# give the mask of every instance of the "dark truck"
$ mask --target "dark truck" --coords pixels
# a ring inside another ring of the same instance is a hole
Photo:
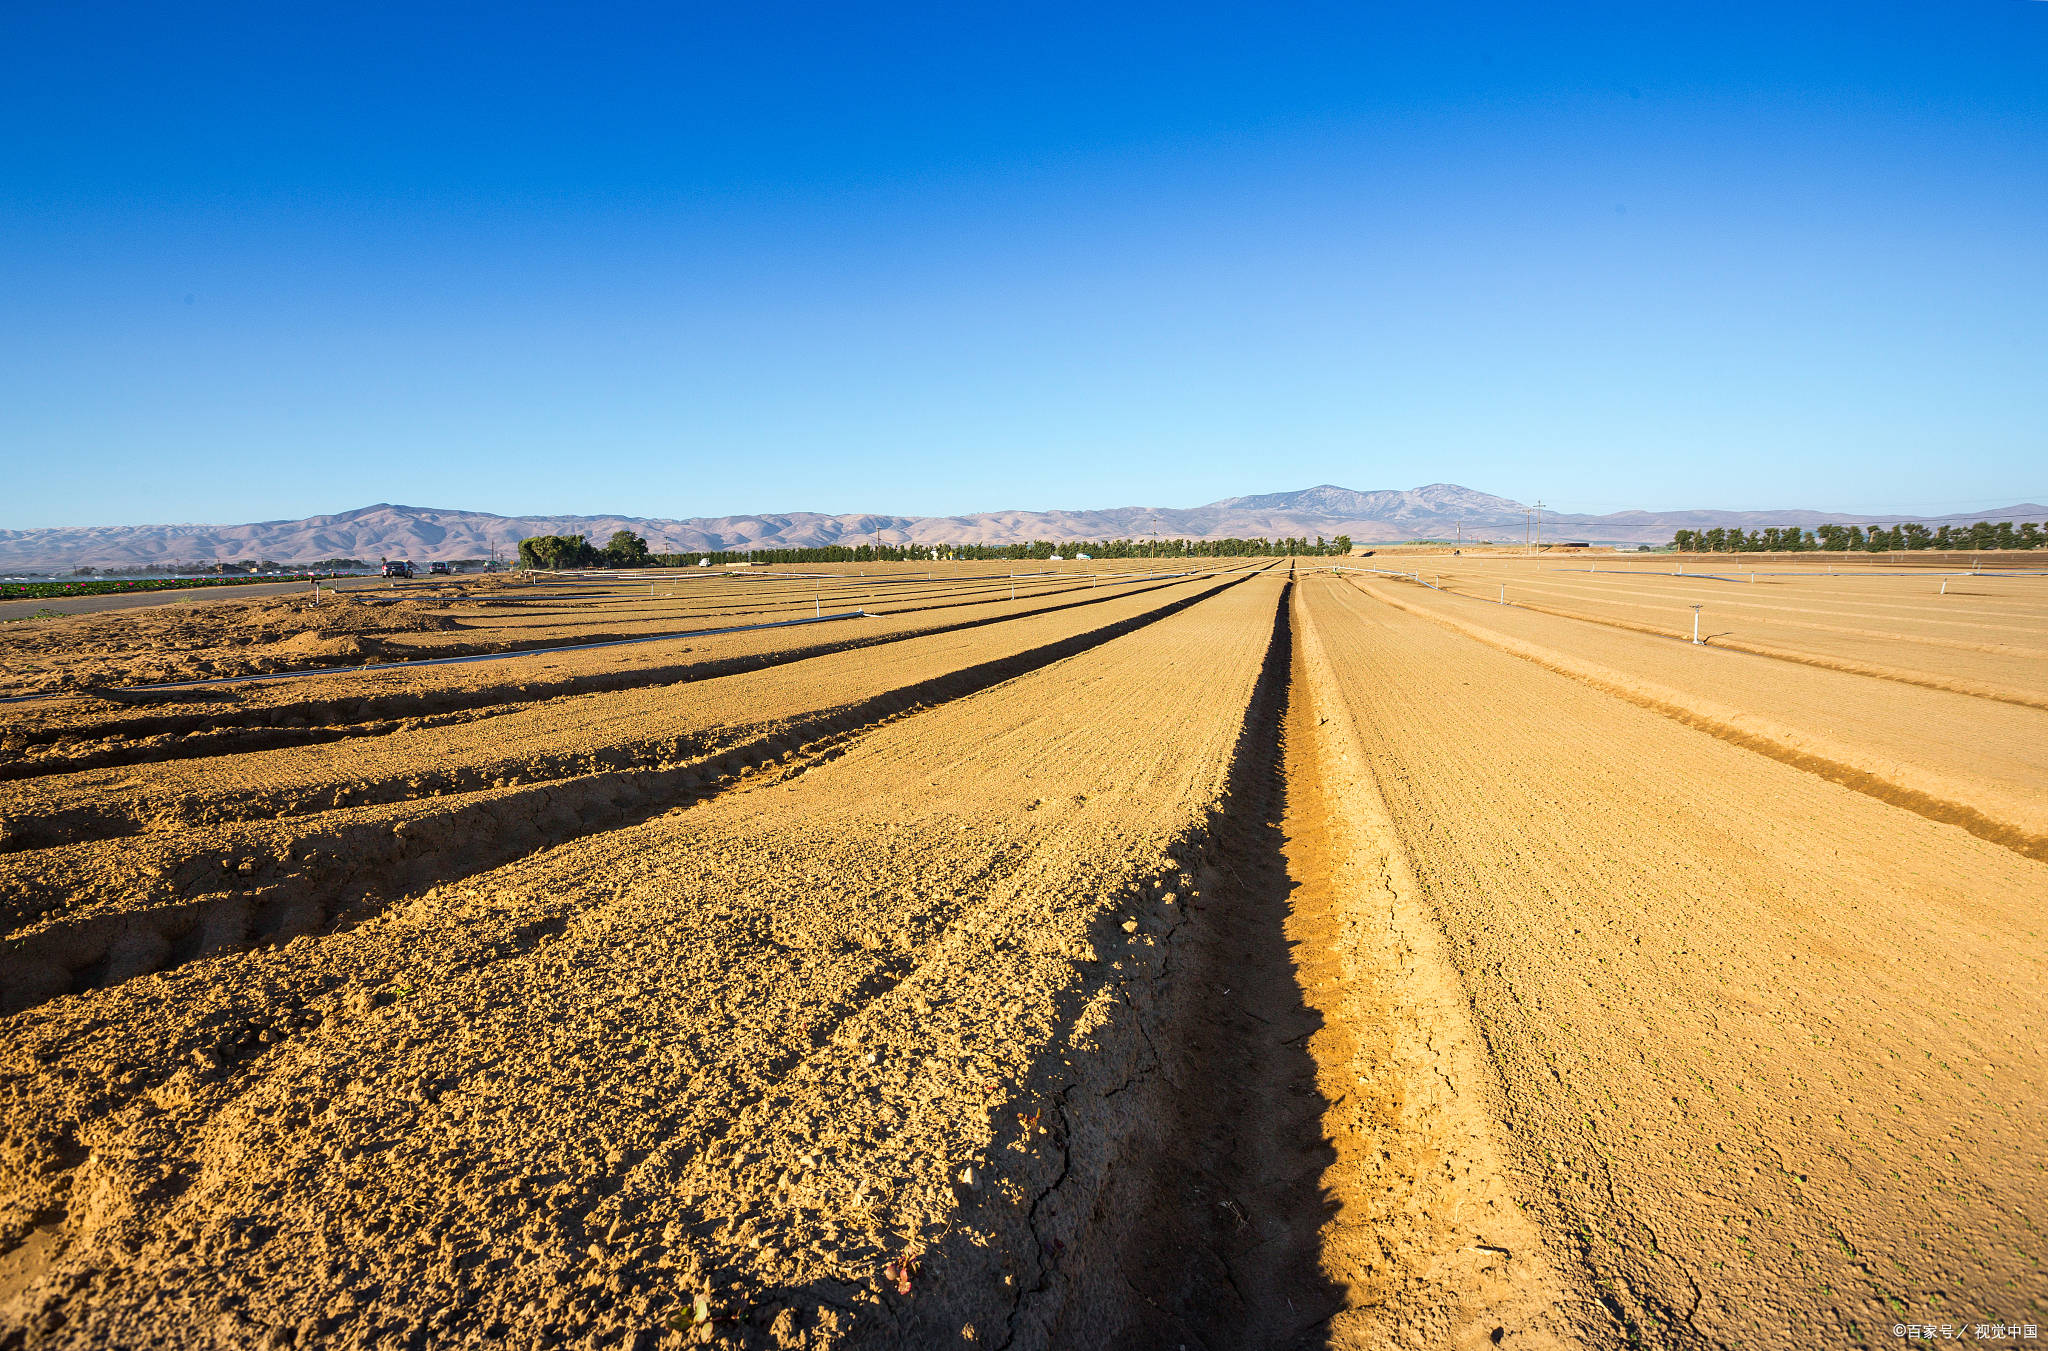
[[[382,576],[388,578],[412,578],[416,575],[413,566],[408,561],[388,561],[383,564]]]

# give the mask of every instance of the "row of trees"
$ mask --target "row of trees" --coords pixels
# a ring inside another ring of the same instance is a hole
[[[592,546],[585,535],[550,535],[530,537],[520,540],[518,547],[519,562],[522,568],[548,570],[605,566],[643,566],[649,555],[643,537],[626,531],[615,532],[607,546],[601,550]]]
[[[1677,530],[1672,546],[1682,552],[1774,552],[1845,551],[1884,552],[1918,550],[2035,549],[2048,544],[2042,523],[2008,523],[1979,522],[1967,527],[1944,525],[1932,530],[1915,522],[1888,527],[1823,525],[1811,531],[1792,527],[1745,531],[1739,529]]]
[[[535,536],[520,541],[518,551],[521,567],[545,570],[588,567],[693,567],[703,563],[814,563],[911,562],[955,560],[1048,560],[1056,554],[1068,559],[1084,553],[1095,559],[1163,558],[1170,559],[1287,555],[1314,556],[1349,554],[1353,544],[1348,536],[1306,538],[1193,540],[1175,539],[987,545],[872,545],[653,553],[642,536],[623,530],[614,533],[603,548],[595,547],[582,535]]]

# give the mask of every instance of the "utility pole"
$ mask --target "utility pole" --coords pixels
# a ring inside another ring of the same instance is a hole
[[[1541,539],[1542,511],[1544,506],[1539,499],[1535,505],[1536,539],[1536,548],[1539,552],[1541,548]]]

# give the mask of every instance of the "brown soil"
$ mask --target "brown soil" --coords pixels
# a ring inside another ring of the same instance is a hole
[[[2039,1043],[2023,1031],[2048,1014],[2039,900],[2048,893],[2048,865],[1753,750],[1340,583],[1318,578],[1304,591],[1358,730],[1358,742],[1489,1050],[1492,1107],[1521,1169],[1519,1194],[1625,1336],[1668,1345],[1886,1344],[1894,1322],[2038,1322],[2048,1299],[2048,1254],[2030,1220],[2041,1199],[2048,1133],[2034,1104],[2048,1071]]]
[[[320,931],[419,887],[471,874],[556,840],[587,834],[756,772],[835,752],[850,733],[941,700],[960,696],[1172,614],[1231,581],[1202,581],[1021,619],[998,628],[931,635],[683,686],[556,699],[482,720],[438,721],[393,731],[337,754],[326,745],[167,761],[139,781],[133,768],[38,776],[0,785],[0,809],[15,851],[0,855],[0,919],[13,933],[0,965],[0,997],[11,1010],[56,994],[173,965],[226,943]]]
[[[971,606],[1103,595],[1144,585],[1145,566],[1128,562],[1096,565],[964,565],[938,570],[913,565],[881,565],[866,572],[763,568],[737,576],[691,571],[657,572],[644,579],[509,574],[447,582],[395,582],[313,595],[311,589],[249,600],[209,600],[204,592],[168,592],[163,603],[116,612],[20,621],[0,627],[0,697],[109,691],[131,686],[535,648],[795,619],[844,609],[887,615],[928,614]],[[1224,561],[1222,569],[1243,569],[1248,561]]]
[[[1482,601],[1506,598],[1511,605],[1689,641],[1695,603],[1700,604],[1701,635],[1711,645],[1820,667],[2048,708],[2048,576],[1988,577],[1881,572],[1869,566],[1846,565],[1835,575],[1824,570],[1833,564],[1769,562],[1754,566],[1732,559],[1586,561],[1554,558],[1503,560],[1457,557],[1412,561],[1411,567],[1449,591]],[[1668,575],[1679,568],[1717,574],[1711,577]]]
[[[2023,655],[2048,642],[2038,589],[1927,597],[1874,580],[1720,584],[1756,651],[1672,641],[1670,603],[1707,582],[1546,572],[1552,559],[1458,559],[1444,590],[1251,563],[1188,579],[1016,578],[1005,568],[490,583],[328,604],[316,632],[290,604],[225,602],[9,627],[13,690],[328,665],[339,642],[388,658],[761,622],[854,604],[875,618],[572,653],[139,695],[74,694],[6,709],[0,766],[0,1347],[1695,1346],[1889,1343],[1893,1323],[2039,1323],[2048,1309],[2043,1051],[2048,739]],[[1540,604],[1484,604],[1495,576]]]
[[[450,589],[390,596],[358,592],[328,593],[317,606],[309,595],[236,601],[169,603],[126,611],[11,623],[0,630],[0,696],[59,691],[87,691],[125,685],[382,660],[405,651],[395,644],[400,635],[443,634],[459,627],[443,608],[455,593]]]

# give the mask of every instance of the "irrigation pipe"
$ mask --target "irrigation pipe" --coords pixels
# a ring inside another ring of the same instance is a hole
[[[1366,567],[1356,568],[1333,565],[1329,570],[1335,573],[1363,572],[1408,579],[1431,589],[1443,591],[1443,587],[1426,579],[1419,573]]]
[[[1867,568],[1849,571],[1815,574],[1808,571],[1745,571],[1739,578],[1735,575],[1681,571],[1666,572],[1647,569],[1630,569],[1610,568],[1609,574],[1644,575],[1670,577],[1708,578],[1720,580],[1742,580],[1752,576],[1763,576],[1817,579],[1878,578],[1900,579],[1931,576],[2005,578],[2048,576],[2048,570],[2009,570],[1993,572],[1969,571],[1948,572],[1934,569],[1885,569]],[[1550,567],[1549,571],[1598,572],[1595,568]]]

